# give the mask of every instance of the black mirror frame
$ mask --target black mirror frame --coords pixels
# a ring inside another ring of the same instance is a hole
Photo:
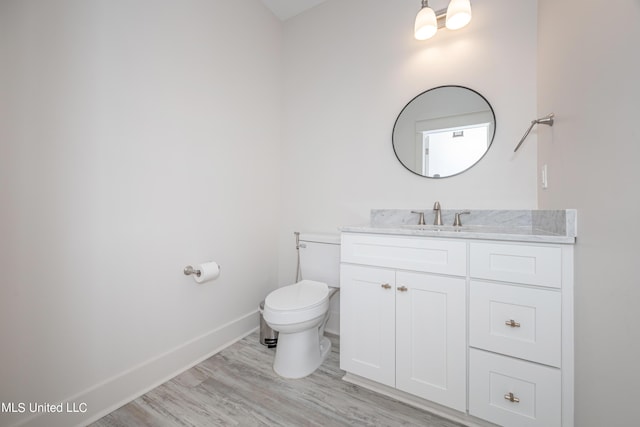
[[[496,132],[497,122],[494,109],[486,98],[481,94],[475,90],[461,85],[444,85],[436,87],[424,91],[412,98],[402,109],[395,120],[392,132],[392,147],[395,155],[400,164],[406,169],[412,173],[423,178],[436,179],[444,179],[454,177],[467,171],[480,162],[486,155],[493,144]],[[490,109],[493,119],[493,132],[491,136],[491,140],[484,154],[475,162],[467,168],[455,174],[449,175],[445,177],[437,177],[427,176],[416,172],[405,165],[399,157],[395,146],[394,139],[395,129],[402,114],[409,105],[418,98],[431,91],[444,88],[458,88],[470,91],[474,93],[484,100]]]

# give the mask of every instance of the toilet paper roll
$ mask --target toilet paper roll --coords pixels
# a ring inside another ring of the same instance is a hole
[[[217,263],[212,261],[198,265],[195,268],[201,272],[200,276],[194,275],[194,278],[197,283],[203,283],[203,282],[216,279],[220,273],[220,267]]]

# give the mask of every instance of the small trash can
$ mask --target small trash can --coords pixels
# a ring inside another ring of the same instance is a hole
[[[260,343],[270,348],[274,348],[277,346],[278,332],[273,330],[265,321],[263,316],[264,310],[265,302],[264,300],[259,304],[260,320]]]

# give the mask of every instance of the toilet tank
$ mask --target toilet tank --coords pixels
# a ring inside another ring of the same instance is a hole
[[[303,279],[318,281],[323,282],[332,287],[339,287],[340,255],[340,234],[320,234],[300,233],[300,266]]]

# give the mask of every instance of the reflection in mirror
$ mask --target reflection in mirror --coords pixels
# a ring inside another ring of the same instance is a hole
[[[442,178],[456,175],[472,167],[484,156],[491,145],[495,134],[495,115],[488,101],[480,94],[470,89],[459,86],[441,86],[421,93],[408,103],[400,113],[394,126],[392,139],[395,153],[399,161],[412,172],[425,177]]]

